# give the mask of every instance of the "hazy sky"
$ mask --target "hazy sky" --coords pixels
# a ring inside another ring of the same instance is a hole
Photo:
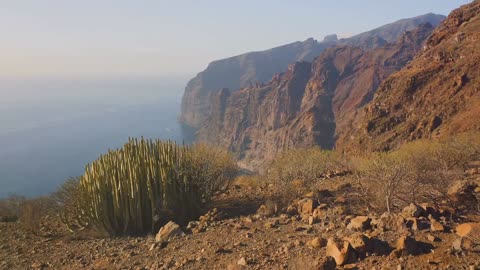
[[[261,50],[310,37],[322,39],[324,35],[335,33],[346,36],[362,32],[402,18],[411,17],[431,12],[447,15],[452,9],[472,1],[466,0],[265,0],[244,0],[240,1],[218,0],[142,0],[0,0],[0,77],[18,77],[149,76],[199,72],[211,61],[253,50]]]

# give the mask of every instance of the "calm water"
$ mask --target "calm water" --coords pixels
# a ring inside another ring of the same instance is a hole
[[[68,177],[81,175],[86,164],[94,160],[109,149],[120,147],[130,137],[140,137],[169,139],[189,142],[192,138],[188,131],[177,122],[180,106],[180,101],[186,79],[181,78],[173,79],[143,80],[101,80],[77,81],[70,80],[5,81],[0,82],[0,198],[12,193],[30,196],[45,194],[53,191]]]

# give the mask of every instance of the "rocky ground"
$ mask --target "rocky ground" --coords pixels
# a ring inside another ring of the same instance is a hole
[[[351,193],[351,186],[333,178],[327,189],[307,194],[282,210],[281,206],[268,200],[274,192],[274,186],[255,187],[233,186],[215,197],[215,207],[196,222],[192,222],[185,228],[179,228],[173,223],[167,224],[157,236],[110,238],[94,238],[89,236],[61,234],[57,223],[44,224],[41,237],[33,234],[20,223],[0,223],[0,269],[336,269],[480,269],[480,240],[480,217],[472,211],[466,216],[455,215],[449,210],[436,208],[429,204],[408,206],[400,214],[382,215],[370,214],[361,208]],[[476,190],[472,186],[459,185],[459,197]]]

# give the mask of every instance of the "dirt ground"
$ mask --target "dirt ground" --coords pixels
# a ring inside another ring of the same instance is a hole
[[[224,214],[222,218],[209,222],[204,232],[191,233],[172,239],[167,243],[155,243],[155,236],[108,238],[94,238],[64,234],[46,236],[37,236],[27,230],[19,223],[0,223],[0,269],[194,269],[329,269],[322,265],[326,257],[326,247],[315,247],[310,244],[311,240],[317,237],[324,239],[347,236],[352,233],[345,227],[351,217],[348,213],[356,210],[354,202],[338,198],[346,194],[339,188],[332,190],[332,195],[327,204],[330,209],[344,209],[345,213],[335,220],[316,222],[310,225],[299,215],[276,214],[264,215],[256,213],[258,208],[274,193],[272,187],[251,187],[233,186],[216,196],[215,206]],[[389,254],[381,255],[370,255],[353,263],[336,267],[340,269],[480,269],[480,253],[472,252],[461,254],[452,252],[452,243],[457,237],[452,230],[456,224],[447,222],[445,232],[432,232],[428,229],[410,233],[419,243],[428,243],[430,250],[422,254],[397,257]],[[386,232],[375,236],[395,247],[396,241],[400,235],[396,232]],[[60,223],[51,223],[49,229],[61,231],[58,227]],[[432,235],[437,239],[433,242],[429,240]],[[366,231],[371,234],[375,232]]]

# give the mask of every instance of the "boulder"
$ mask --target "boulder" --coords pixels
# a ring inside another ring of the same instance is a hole
[[[384,213],[378,220],[376,225],[380,230],[385,231],[392,231],[400,233],[406,232],[407,231],[406,220],[402,217],[403,216],[386,213]]]
[[[326,255],[332,257],[335,261],[338,266],[340,266],[346,264],[355,262],[357,259],[357,255],[355,251],[351,245],[348,241],[339,241],[333,238],[329,238],[327,243],[326,250]]]
[[[323,257],[319,263],[318,268],[315,269],[322,270],[335,270],[336,268],[336,262],[333,257],[328,256],[327,257]]]
[[[423,216],[426,217],[427,215],[424,209],[420,206],[416,204],[412,203],[411,204],[403,209],[402,214],[405,218],[413,217],[416,218]]]
[[[181,236],[185,235],[183,231],[181,229],[179,225],[172,221],[170,221],[160,229],[155,238],[156,242],[165,242],[169,240],[171,238],[177,236]]]
[[[439,219],[441,215],[440,212],[437,207],[429,203],[423,203],[419,205],[424,209],[425,213],[429,216],[431,215],[434,218],[438,220]]]
[[[474,241],[468,238],[464,237],[460,237],[453,241],[452,247],[453,251],[459,252],[463,252],[475,250],[478,246]]]
[[[396,246],[396,250],[393,252],[398,256],[402,256],[415,255],[420,253],[419,249],[420,249],[416,239],[408,236],[401,236],[397,241]]]
[[[430,226],[430,225],[426,220],[422,219],[415,218],[411,217],[413,218],[407,218],[406,220],[406,224],[407,228],[411,229],[412,231],[416,231],[428,229]]]
[[[291,205],[289,205],[286,210],[286,213],[291,216],[299,214],[298,213],[297,208],[295,206]]]
[[[372,253],[373,248],[372,241],[369,237],[361,233],[357,233],[352,235],[351,235],[344,238],[344,240],[350,243],[350,244],[354,249],[359,257],[365,257],[367,254]]]
[[[457,207],[466,210],[470,210],[475,209],[478,204],[477,195],[479,194],[475,191],[479,186],[478,182],[472,181],[467,180],[465,181],[457,181],[451,186],[448,191],[448,195],[453,202],[454,202]]]
[[[466,237],[476,239],[480,239],[480,223],[463,223],[465,224],[458,225],[455,230],[457,235],[461,237]]]
[[[298,209],[300,213],[308,215],[311,215],[316,207],[317,207],[317,202],[311,198],[304,198],[298,202]]]
[[[369,217],[365,216],[358,216],[354,218],[353,218],[347,226],[348,229],[354,231],[363,231],[367,230],[371,228],[371,220]]]

